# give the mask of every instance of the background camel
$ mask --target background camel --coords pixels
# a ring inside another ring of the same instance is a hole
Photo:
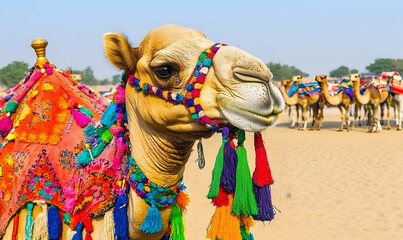
[[[309,107],[312,107],[313,113],[313,122],[312,126],[310,130],[315,129],[318,125],[318,130],[322,128],[323,118],[324,99],[320,95],[320,93],[310,94],[305,95],[302,97],[299,96],[300,83],[302,83],[302,75],[292,76],[292,82],[294,82],[298,89],[298,91],[294,92],[291,96],[287,95],[289,90],[293,83],[287,81],[283,82],[284,85],[287,90],[283,93],[285,102],[291,105],[296,104],[301,107],[302,114],[302,121],[303,123],[299,130],[306,130],[308,118],[308,113]]]
[[[396,122],[397,130],[401,130],[402,128],[402,115],[401,110],[402,112],[403,96],[403,82],[401,77],[399,73],[397,72],[393,72],[391,78],[388,82],[391,89],[391,92],[389,96],[391,104],[394,110],[394,114]]]
[[[325,75],[319,75],[315,77],[315,79],[319,84],[321,88],[321,92],[327,103],[333,106],[337,106],[340,112],[341,118],[341,125],[338,131],[343,131],[344,127],[344,123],[346,125],[347,131],[349,131],[350,125],[350,121],[349,117],[350,111],[350,106],[354,103],[354,99],[351,99],[344,91],[340,91],[334,96],[330,95],[329,90],[328,92],[327,76]],[[355,122],[358,116],[358,111],[359,105],[354,105],[356,106],[355,111],[353,124],[350,126],[353,128],[355,124]]]
[[[291,80],[287,79],[282,81],[283,88],[281,88],[284,99],[286,104],[288,108],[288,113],[291,123],[290,128],[294,128],[297,123],[298,125],[298,121],[300,113],[300,106],[296,103],[298,103],[298,98],[289,96],[290,89],[293,83]],[[294,96],[298,96],[295,94],[291,95]]]
[[[195,141],[203,137],[210,137],[213,132],[194,121],[187,108],[181,104],[173,104],[153,95],[147,95],[137,90],[130,82],[126,82],[125,92],[128,127],[132,149],[131,155],[148,178],[154,183],[163,187],[173,186],[182,178],[185,166]],[[250,131],[261,131],[272,124],[284,107],[284,102],[280,92],[270,81],[272,75],[264,63],[238,48],[230,46],[225,46],[220,49],[215,56],[205,82],[200,92],[200,104],[203,108],[206,116],[213,120],[228,124]],[[195,30],[174,25],[167,25],[152,31],[146,35],[138,47],[132,47],[126,38],[119,34],[106,34],[104,40],[106,54],[108,58],[115,66],[128,74],[132,74],[143,81],[160,89],[180,93],[186,93],[186,83],[197,63],[200,54],[214,43],[202,33]],[[149,209],[149,205],[131,189],[128,194],[128,207],[129,231],[130,239],[142,239],[159,240],[166,232],[172,209],[172,206],[160,210],[162,217],[162,229],[154,234],[147,234],[139,229]],[[93,239],[105,239],[104,224],[104,216],[93,219]],[[10,239],[12,226],[9,226],[4,239]],[[20,219],[20,225],[24,226],[25,215],[21,214]],[[17,237],[23,238],[22,230]]]
[[[362,105],[367,104],[369,113],[370,123],[369,132],[378,132],[382,130],[380,123],[380,115],[379,108],[381,103],[387,100],[389,93],[386,91],[379,91],[373,84],[369,85],[367,91],[363,94],[360,93],[360,74],[350,74],[350,80],[353,81],[353,90],[355,101]],[[388,111],[388,124],[389,122],[389,109]]]

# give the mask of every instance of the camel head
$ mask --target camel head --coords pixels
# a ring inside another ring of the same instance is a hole
[[[357,73],[353,74],[350,74],[349,77],[349,81],[350,79],[353,83],[358,82],[359,84],[361,75]]]
[[[282,80],[282,85],[285,87],[290,86],[292,83],[292,81],[288,79],[284,79],[286,80]]]
[[[262,61],[233,46],[222,46],[215,55],[205,81],[200,92],[200,104],[206,116],[225,124],[229,123],[239,128],[249,131],[260,131],[273,124],[284,107],[284,101],[280,92],[271,81],[272,73]],[[114,33],[105,34],[104,41],[106,56],[116,67],[137,78],[162,90],[185,95],[187,90],[187,82],[192,75],[200,54],[215,43],[199,31],[175,25],[166,25],[149,32],[137,47],[132,47],[124,36]],[[136,91],[135,87],[126,82],[126,103],[129,121],[136,117],[148,127],[161,131],[167,131],[179,133],[191,132],[197,135],[211,133],[208,129],[197,123],[192,119],[191,114],[184,104],[173,104],[153,95],[149,95]]]
[[[301,75],[297,75],[292,77],[292,81],[298,83],[302,82],[302,76]]]
[[[325,75],[317,75],[315,78],[316,81],[320,83],[325,83],[327,80],[327,76]]]

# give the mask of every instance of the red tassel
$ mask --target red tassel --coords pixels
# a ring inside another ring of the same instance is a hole
[[[74,108],[71,108],[71,110],[72,114],[75,119],[77,123],[80,127],[85,127],[91,121],[91,117],[88,116],[82,113],[78,110]]]
[[[13,126],[13,122],[10,118],[9,116],[4,116],[0,121],[0,134],[4,137],[6,137],[11,130]]]
[[[256,132],[254,136],[255,144],[256,161],[256,165],[255,170],[253,174],[253,182],[257,185],[261,187],[265,185],[269,185],[273,184],[274,180],[273,180],[268,160],[266,151],[263,143],[262,136],[260,132]]]
[[[86,230],[85,240],[92,240],[91,234],[93,231],[92,219],[93,218],[89,217],[84,221],[85,230]]]
[[[229,204],[228,194],[222,186],[220,184],[218,196],[213,198],[212,201],[213,205],[217,207],[226,206]]]
[[[18,213],[17,213],[14,218],[13,226],[12,239],[13,240],[17,240],[18,231],[19,215]]]

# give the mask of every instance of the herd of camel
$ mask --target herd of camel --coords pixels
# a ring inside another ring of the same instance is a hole
[[[371,84],[363,93],[360,84],[361,74],[349,74],[349,78],[353,86],[352,90],[353,94],[352,98],[342,90],[335,95],[331,94],[328,88],[327,75],[319,75],[315,77],[315,81],[320,85],[320,93],[314,94],[302,97],[296,92],[290,95],[290,89],[294,83],[297,87],[302,81],[302,75],[293,76],[291,80],[282,80],[282,91],[285,102],[288,107],[291,120],[291,129],[298,125],[298,120],[301,110],[302,125],[298,128],[301,130],[307,130],[308,114],[309,110],[312,110],[313,121],[310,130],[321,130],[324,117],[323,110],[326,103],[329,106],[337,106],[340,111],[341,120],[341,124],[338,131],[342,131],[346,128],[348,131],[354,128],[357,118],[361,124],[361,114],[363,107],[368,117],[368,132],[378,132],[382,130],[381,121],[386,106],[386,114],[387,120],[386,129],[391,129],[390,122],[390,108],[393,107],[397,130],[402,130],[402,118],[401,107],[403,103],[403,94],[389,93],[389,91],[383,91],[378,88],[376,84]],[[390,77],[389,81],[402,81],[401,75],[395,71]],[[350,122],[350,110],[354,105],[354,117],[352,122]]]

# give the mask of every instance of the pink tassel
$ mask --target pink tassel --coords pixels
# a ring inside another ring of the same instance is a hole
[[[10,118],[9,116],[4,116],[0,121],[0,134],[4,137],[6,137],[13,127],[13,122]]]
[[[125,103],[125,92],[124,88],[120,85],[116,88],[117,92],[114,97],[115,99],[115,103]]]
[[[116,142],[117,148],[117,152],[114,160],[113,161],[112,167],[115,169],[116,169],[120,168],[121,164],[121,158],[123,154],[125,149],[126,149],[126,145],[123,141],[125,140],[121,137],[119,138],[118,138]]]
[[[75,119],[77,123],[80,127],[85,127],[91,121],[91,117],[88,116],[82,113],[78,110],[74,108],[71,108],[71,110],[72,114]]]

